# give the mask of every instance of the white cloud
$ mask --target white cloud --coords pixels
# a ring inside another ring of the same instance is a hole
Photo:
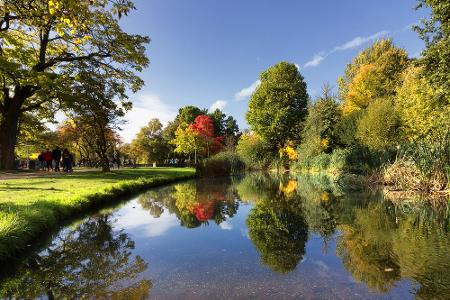
[[[327,56],[324,52],[317,54],[316,53],[312,59],[304,64],[304,68],[314,67],[319,65]]]
[[[353,49],[361,46],[365,44],[383,37],[391,33],[389,31],[383,30],[369,36],[363,37],[356,37],[341,45],[335,47],[330,51],[327,52],[323,51],[319,53],[314,55],[312,59],[304,64],[304,68],[315,67],[317,66],[330,55],[334,53],[339,51],[343,51]]]
[[[136,235],[141,235],[147,237],[152,237],[161,236],[167,233],[172,228],[179,226],[179,222],[175,215],[170,214],[166,209],[158,218],[151,216],[148,211],[142,209],[136,201],[133,201],[121,210],[122,214],[115,224],[116,228],[134,231]]]
[[[334,48],[331,52],[332,53],[338,51],[343,51],[356,48],[364,44],[380,38],[389,34],[389,31],[384,30],[376,33],[367,37],[356,37],[353,39],[341,45]]]
[[[136,101],[134,101],[132,110],[127,113],[123,119],[128,122],[120,127],[123,129],[120,133],[125,142],[129,142],[133,139],[140,129],[140,128],[144,126],[153,118],[158,118],[164,126],[168,122],[174,119],[177,113],[177,110],[166,104],[155,94],[141,94],[136,96]]]
[[[247,98],[250,97],[260,84],[262,82],[259,80],[257,80],[249,86],[240,90],[240,91],[235,94],[235,100],[239,101]]]
[[[301,69],[301,68],[296,62],[295,65],[299,72]]]
[[[227,103],[227,101],[222,100],[218,100],[216,101],[211,105],[209,110],[212,112],[216,110],[217,109],[222,110],[226,107]]]
[[[223,222],[219,224],[220,228],[223,230],[231,230],[233,229],[233,225],[227,221],[223,221]]]

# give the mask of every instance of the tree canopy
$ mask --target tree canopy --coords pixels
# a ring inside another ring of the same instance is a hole
[[[279,147],[283,147],[289,140],[298,141],[300,131],[302,127],[302,122],[306,116],[308,96],[304,79],[294,64],[284,62],[280,62],[261,73],[260,77],[261,83],[252,96],[249,102],[248,110],[246,114],[246,119],[252,130],[256,132],[267,144],[276,153]]]
[[[119,18],[125,15],[134,8],[133,1],[56,1],[34,0],[16,1],[6,0],[0,11],[0,87],[3,92],[0,95],[0,131],[1,149],[0,168],[12,168],[14,161],[14,149],[16,145],[20,120],[26,112],[42,114],[46,119],[52,119],[55,110],[75,100],[70,96],[73,85],[77,85],[78,78],[74,74],[81,64],[95,67],[95,73],[105,80],[114,79],[114,90],[120,98],[125,97],[127,88],[135,93],[144,83],[135,73],[148,65],[148,59],[145,53],[145,44],[149,42],[149,37],[125,33],[119,25]]]

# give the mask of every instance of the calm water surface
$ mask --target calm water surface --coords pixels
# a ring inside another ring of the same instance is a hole
[[[49,243],[9,271],[0,275],[0,297],[57,299],[74,298],[135,299],[207,299],[252,298],[280,299],[287,298],[316,299],[450,299],[450,251],[449,212],[446,205],[417,204],[406,202],[395,204],[374,192],[351,192],[322,178],[271,177],[259,174],[251,174],[241,178],[188,181],[148,191],[118,207],[92,215],[63,229],[52,237]]]

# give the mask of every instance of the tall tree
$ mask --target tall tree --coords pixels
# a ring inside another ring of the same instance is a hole
[[[183,126],[187,126],[188,124],[192,124],[198,116],[206,113],[206,111],[199,108],[198,107],[189,105],[190,106],[186,106],[179,109],[179,112],[176,118],[176,120],[180,126],[181,123]]]
[[[143,157],[147,163],[156,162],[160,162],[164,161],[167,157],[168,151],[168,146],[163,136],[162,125],[159,119],[152,119],[146,126],[142,127],[136,137],[131,143],[136,146]]]
[[[425,41],[426,47],[419,62],[423,65],[423,70],[426,77],[436,91],[436,96],[442,101],[446,103],[450,103],[450,18],[450,0],[419,0],[418,8],[423,7],[428,7],[431,11],[429,20],[422,20],[422,26],[415,27],[421,38]]]
[[[287,62],[280,62],[261,73],[260,77],[261,83],[252,96],[250,100],[246,118],[251,127],[261,138],[265,140],[270,148],[275,152],[286,144],[290,140],[298,141],[302,125],[307,112],[306,108],[308,100],[308,96],[303,76],[299,72],[295,65]]]
[[[332,89],[329,84],[325,84],[323,88],[323,92],[321,96],[317,98],[308,110],[308,115],[305,122],[302,134],[302,143],[299,148],[300,156],[303,157],[307,157],[316,155],[321,152],[331,152],[337,144],[337,139],[336,128],[340,119],[341,113],[335,97],[332,93]]]
[[[338,78],[339,88],[339,96],[343,106],[343,113],[346,115],[358,110],[367,108],[369,104],[377,99],[395,96],[397,87],[401,84],[402,76],[402,72],[408,67],[409,61],[406,51],[395,46],[391,40],[380,40],[358,54],[346,68],[344,75]]]
[[[100,159],[101,165],[104,172],[110,171],[110,167],[108,155],[118,140],[115,130],[117,129],[120,122],[119,118],[124,116],[126,111],[131,107],[131,102],[128,101],[125,94],[121,94],[122,86],[118,85],[115,79],[106,78],[89,66],[84,66],[76,76],[78,80],[73,86],[73,95],[77,100],[73,101],[73,105],[69,106],[69,112],[78,123],[78,127],[86,129],[86,134],[90,135],[93,139],[92,147]]]
[[[58,104],[64,104],[65,96],[70,92],[70,88],[77,79],[72,76],[74,64],[81,62],[95,63],[99,73],[110,72],[120,84],[123,94],[127,88],[136,92],[144,83],[133,71],[140,71],[148,64],[144,44],[149,42],[148,37],[128,34],[120,28],[118,19],[134,8],[133,2],[128,0],[109,0],[95,1],[57,0],[53,1],[43,0],[6,0],[0,9],[0,88],[2,92],[0,96],[0,168],[9,169],[14,168],[14,150],[17,141],[18,125],[25,112],[46,112],[46,117],[51,118]]]

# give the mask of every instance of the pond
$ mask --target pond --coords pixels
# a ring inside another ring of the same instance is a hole
[[[406,202],[395,203],[386,199],[378,191],[351,191],[322,177],[311,178],[251,174],[242,177],[186,181],[148,191],[113,208],[103,210],[63,228],[38,250],[6,271],[0,272],[0,297],[59,299],[72,298],[141,299],[220,299],[241,298],[276,299],[291,298],[314,299],[448,299],[450,292],[450,254],[449,211],[446,205]]]

